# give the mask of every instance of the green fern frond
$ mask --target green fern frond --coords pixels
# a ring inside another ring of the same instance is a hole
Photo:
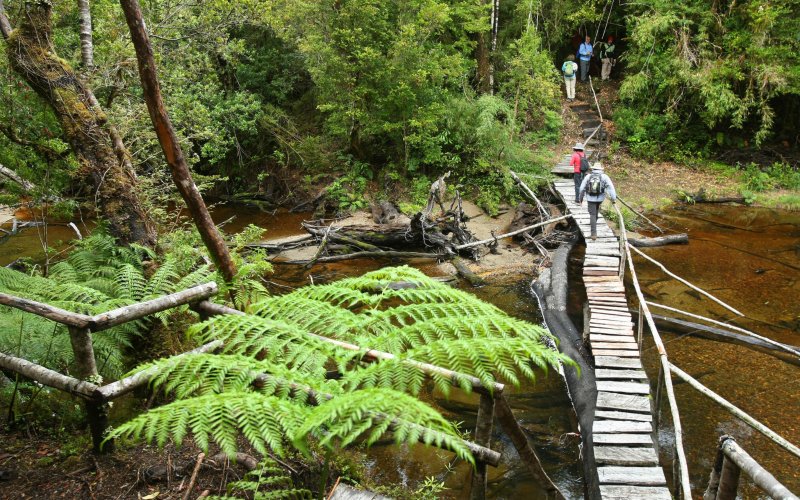
[[[173,258],[168,257],[164,263],[158,268],[150,279],[147,294],[153,296],[165,295],[174,292],[174,284],[180,281],[181,277],[177,271],[177,264]]]
[[[282,499],[299,500],[315,498],[311,491],[304,489],[295,489],[290,475],[275,461],[266,456],[258,465],[256,469],[246,474],[242,480],[232,482],[227,485],[228,492],[240,493],[242,497],[222,496],[210,496],[209,500],[237,500],[241,498],[251,498],[255,500],[277,500]]]
[[[357,315],[345,309],[330,304],[326,302],[302,297],[292,293],[284,296],[273,297],[250,307],[250,312],[266,319],[279,319],[303,329],[312,332],[325,336],[340,338],[349,338],[351,328],[356,328],[361,324]]]
[[[222,315],[193,326],[189,331],[189,336],[200,343],[206,343],[216,339],[224,342],[223,353],[253,356],[265,361],[281,364],[294,369],[320,376],[324,375],[326,362],[331,358],[336,348],[291,324],[250,315]]]
[[[125,298],[135,302],[141,300],[147,290],[147,280],[142,272],[141,267],[127,263],[124,263],[116,270],[114,278],[115,285],[114,296],[120,298]]]
[[[414,444],[421,440],[426,444],[435,444],[440,447],[451,449],[456,455],[470,463],[474,463],[473,457],[458,434],[457,429],[437,411],[428,405],[409,395],[396,391],[384,389],[367,389],[344,394],[328,401],[313,409],[306,417],[302,425],[295,430],[293,444],[302,451],[308,451],[308,437],[315,435],[323,446],[346,446],[359,439],[365,439],[367,445],[375,443],[387,432],[391,430],[397,444],[405,443]]]
[[[309,408],[275,397],[249,392],[231,392],[233,393],[212,394],[174,402],[151,410],[112,430],[107,439],[126,438],[143,439],[149,443],[154,442],[162,447],[169,439],[179,445],[190,432],[193,436],[196,444],[206,452],[213,441],[230,457],[234,457],[238,449],[237,438],[241,433],[259,453],[266,455],[271,451],[278,455],[284,455],[284,436],[293,436],[309,415]]]

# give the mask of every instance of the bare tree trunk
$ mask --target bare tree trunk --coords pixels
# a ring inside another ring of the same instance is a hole
[[[49,2],[26,1],[19,28],[12,30],[0,0],[0,29],[7,42],[7,54],[12,67],[50,106],[60,121],[65,140],[69,143],[81,167],[79,173],[91,180],[96,203],[101,213],[109,223],[111,233],[123,243],[134,242],[147,245],[155,244],[155,231],[139,200],[135,172],[118,160],[105,113],[96,104],[96,100],[91,90],[67,63],[56,54],[51,42],[52,29],[51,6]]]
[[[35,185],[32,183],[24,179],[17,173],[13,170],[6,167],[0,164],[0,176],[8,179],[20,185],[25,191],[29,192],[35,190]]]
[[[187,205],[207,249],[226,280],[231,283],[236,273],[236,266],[232,260],[227,246],[213,222],[202,197],[193,180],[168,113],[164,105],[157,76],[153,53],[138,0],[120,0],[120,4],[124,12],[136,53],[141,81],[148,110],[161,146],[171,170],[173,180]]]
[[[499,24],[499,16],[500,0],[493,0],[491,16],[491,48],[489,56],[489,94],[493,95],[495,83],[494,80],[494,57],[496,53],[497,43],[497,39]]]
[[[93,53],[92,24],[89,0],[78,0],[78,5],[80,25],[81,59],[86,70],[91,70],[94,68]]]

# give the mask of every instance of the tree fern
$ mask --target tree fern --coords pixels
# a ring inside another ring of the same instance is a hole
[[[228,493],[238,493],[242,497],[257,500],[276,500],[285,499],[298,500],[315,498],[310,490],[294,488],[291,476],[274,460],[266,456],[258,465],[256,469],[247,473],[242,480],[229,483],[227,487]],[[227,496],[209,496],[209,500],[235,500],[241,497]]]
[[[536,369],[571,362],[552,348],[552,337],[541,328],[516,319],[466,293],[448,287],[409,267],[389,268],[326,285],[306,287],[280,297],[273,297],[252,305],[249,315],[220,315],[190,328],[188,335],[198,343],[223,340],[223,354],[183,356],[154,362],[141,368],[157,370],[152,386],[178,397],[177,401],[159,409],[154,415],[144,414],[115,431],[115,435],[137,437],[162,444],[168,437],[178,441],[191,432],[202,447],[216,441],[228,453],[235,452],[235,434],[240,433],[258,449],[282,453],[288,444],[307,452],[310,440],[326,447],[338,447],[360,442],[372,444],[390,431],[398,443],[423,442],[449,448],[465,460],[472,460],[455,427],[435,410],[417,399],[428,376],[419,369],[416,362],[433,363],[466,374],[454,381],[437,374],[430,378],[446,395],[454,383],[470,391],[472,375],[488,387],[498,380],[518,385],[523,378],[535,379]],[[378,348],[394,354],[396,358],[367,365],[362,360],[363,351],[348,350],[321,339],[319,335],[355,342],[364,349]],[[335,366],[341,373],[340,379],[324,380],[325,372]]]

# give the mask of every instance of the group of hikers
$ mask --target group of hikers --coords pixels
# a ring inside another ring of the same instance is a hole
[[[594,50],[595,46],[591,43],[591,37],[587,35],[584,42],[579,45],[576,55],[570,54],[562,65],[561,69],[563,74],[566,88],[567,100],[572,102],[575,98],[575,87],[578,74],[580,74],[581,81],[586,82],[588,78],[590,67],[590,63],[595,54]],[[616,63],[616,52],[615,39],[613,35],[609,35],[606,42],[599,43],[599,56],[601,63],[601,76],[602,80],[609,80],[612,68]],[[575,62],[577,56],[580,64]]]
[[[573,174],[575,189],[575,203],[582,204],[584,196],[587,200],[587,208],[590,215],[591,241],[597,240],[596,223],[600,207],[607,194],[613,205],[616,201],[617,197],[614,186],[609,176],[605,174],[603,166],[599,161],[590,165],[585,153],[583,144],[577,142],[574,146],[570,164],[573,168]]]

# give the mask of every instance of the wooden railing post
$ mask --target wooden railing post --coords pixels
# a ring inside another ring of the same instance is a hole
[[[722,446],[722,444],[730,437],[724,434],[720,439],[713,467],[710,473],[709,483],[704,493],[703,498],[705,500],[715,500],[717,495],[718,487],[719,489],[720,477],[724,456]]]
[[[740,474],[740,469],[736,463],[735,463],[726,456],[724,456],[720,475],[719,486],[717,492],[716,500],[735,500],[737,495],[738,486]]]
[[[68,328],[77,371],[77,378],[97,385],[101,385],[94,354],[90,328],[70,326]],[[107,443],[101,448],[108,424],[108,403],[103,397],[90,399],[85,402],[85,409],[88,423],[92,437],[94,453],[109,452],[113,451],[113,443]]]
[[[643,329],[644,325],[643,312],[641,303],[640,302],[638,308],[637,331],[637,341],[639,346],[639,350],[641,351],[643,335]]]
[[[495,404],[494,397],[488,394],[481,394],[477,417],[475,436],[475,443],[491,449],[490,445],[494,416],[494,408]],[[476,461],[475,468],[472,475],[470,494],[470,500],[484,500],[486,497],[487,475],[487,463],[480,461]]]
[[[656,386],[656,392],[654,400],[653,430],[658,436],[660,418],[661,398],[662,392],[661,388],[664,382],[664,372],[663,368],[661,364],[659,364],[659,369]],[[655,441],[658,443],[658,440]]]

